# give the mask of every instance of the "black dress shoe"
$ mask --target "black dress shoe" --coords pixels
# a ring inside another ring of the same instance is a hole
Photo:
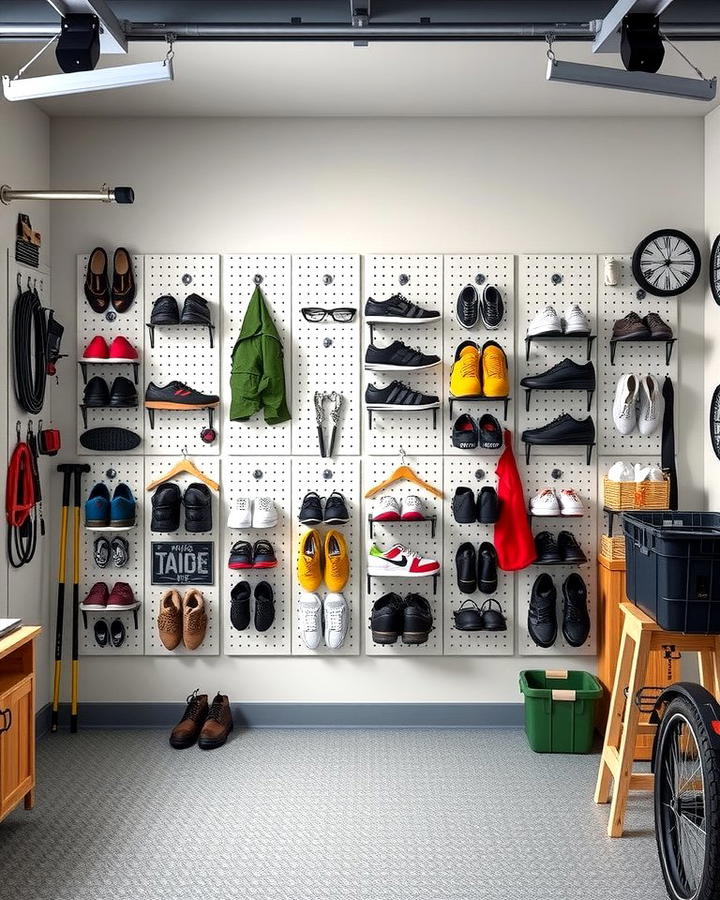
[[[542,531],[535,535],[535,546],[537,555],[536,564],[558,563],[562,561],[562,556],[555,539],[554,535],[548,531]]]
[[[374,603],[371,611],[370,622],[371,633],[373,642],[377,644],[394,644],[403,630],[403,618],[404,600],[397,594],[392,592],[382,596]]]
[[[231,593],[230,619],[232,625],[235,629],[240,631],[245,630],[249,627],[250,621],[250,605],[251,587],[248,581],[241,581],[232,588]]]
[[[468,594],[474,593],[477,589],[477,558],[475,548],[473,544],[469,542],[464,542],[458,548],[456,552],[456,571],[458,587],[461,592]]]
[[[151,313],[150,322],[151,325],[175,325],[179,324],[180,320],[178,304],[176,298],[171,295],[163,295],[154,302]]]
[[[462,631],[478,631],[483,630],[483,616],[481,611],[476,602],[471,599],[467,599],[462,603],[458,609],[453,611],[453,616],[456,629]]]
[[[254,621],[255,629],[259,632],[265,632],[271,627],[275,619],[275,608],[273,590],[269,583],[265,581],[261,581],[256,585],[254,593],[255,599],[255,606]]]
[[[136,288],[133,267],[129,252],[124,248],[120,247],[115,250],[113,265],[113,275],[111,297],[112,305],[117,312],[124,313],[131,307],[136,295]]]
[[[138,397],[137,390],[132,381],[123,376],[118,376],[114,380],[110,390],[109,403],[110,407],[125,408],[133,408],[138,406]]]
[[[562,561],[567,563],[578,564],[587,562],[587,557],[572,533],[568,531],[560,531],[557,537],[557,545]]]
[[[97,313],[103,313],[108,309],[110,302],[110,287],[107,270],[108,266],[107,254],[102,247],[97,247],[92,252],[89,259],[86,275],[84,288],[85,296],[91,308]]]
[[[572,573],[565,581],[562,588],[563,598],[563,612],[562,633],[568,644],[573,647],[581,647],[587,640],[590,629],[590,619],[587,606],[587,589],[584,581],[578,573]]]
[[[484,414],[480,419],[478,424],[479,438],[478,444],[480,448],[492,450],[503,448],[503,430],[498,420],[490,414]]]
[[[101,376],[94,376],[88,382],[84,389],[83,400],[84,404],[88,407],[107,407],[110,403],[110,393],[107,382]]]
[[[533,584],[528,612],[528,633],[536,645],[543,648],[550,648],[556,641],[558,628],[556,604],[557,600],[557,592],[552,577],[547,573],[541,573]]]
[[[477,515],[475,497],[473,490],[468,487],[461,486],[456,488],[451,504],[452,515],[456,522],[463,524],[475,523]]]
[[[185,531],[192,533],[206,533],[212,531],[212,495],[208,486],[200,482],[196,482],[189,485],[185,491],[183,499],[183,503],[185,510]]]
[[[483,593],[488,594],[496,592],[498,584],[498,571],[497,554],[493,544],[487,541],[482,543],[479,548],[477,562],[477,582],[479,590]]]
[[[427,600],[422,595],[410,593],[405,597],[403,611],[403,624],[402,639],[405,644],[415,645],[427,642],[429,634],[433,626],[433,617],[431,608]]]
[[[211,324],[211,317],[208,303],[206,299],[194,293],[189,295],[185,300],[180,318],[180,324],[187,325],[204,325],[206,326]]]
[[[596,384],[595,369],[592,360],[582,365],[566,358],[542,374],[527,376],[520,380],[521,386],[528,388],[550,390],[554,389],[577,390],[595,390]]]
[[[181,495],[180,489],[176,483],[166,483],[159,486],[154,493],[151,499],[152,512],[151,517],[151,531],[159,533],[168,533],[178,531],[180,526],[180,517]]]
[[[457,418],[454,424],[452,434],[452,440],[453,446],[459,449],[467,449],[471,450],[477,448],[479,437],[477,424],[473,417],[464,413]]]
[[[588,416],[583,420],[577,420],[565,412],[550,423],[540,427],[523,431],[522,439],[526,444],[545,445],[589,445],[595,442],[595,427],[592,417]]]
[[[499,502],[496,490],[489,485],[485,485],[479,492],[477,503],[477,521],[482,524],[495,524],[499,518]]]

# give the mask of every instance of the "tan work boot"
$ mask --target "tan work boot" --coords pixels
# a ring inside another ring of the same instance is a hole
[[[194,588],[187,591],[182,601],[182,617],[183,621],[182,628],[184,646],[191,651],[197,649],[204,640],[207,628],[207,615],[205,609],[205,600],[201,591]]]
[[[233,727],[233,719],[228,696],[218,693],[213,700],[198,739],[198,748],[203,749],[213,749],[223,745]]]
[[[169,590],[160,598],[160,609],[157,620],[159,638],[166,649],[173,650],[180,644],[183,635],[182,618],[182,603],[179,593],[175,590]]]
[[[187,706],[181,719],[171,733],[169,740],[170,745],[177,749],[183,749],[192,746],[197,740],[207,718],[209,708],[208,703],[208,696],[204,694],[200,695],[197,689],[187,698]]]

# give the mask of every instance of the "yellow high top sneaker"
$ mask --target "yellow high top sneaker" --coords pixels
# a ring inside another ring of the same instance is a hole
[[[464,341],[458,347],[455,354],[455,361],[451,369],[450,382],[450,393],[455,397],[472,397],[482,395],[482,386],[480,376],[480,351],[478,345],[472,341]]]
[[[484,395],[488,397],[508,397],[510,392],[508,372],[507,357],[500,345],[493,341],[487,341],[484,345],[482,351],[482,371],[484,390]]]

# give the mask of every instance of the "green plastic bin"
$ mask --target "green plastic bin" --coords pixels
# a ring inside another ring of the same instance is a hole
[[[520,672],[520,690],[524,696],[525,718],[525,729],[531,749],[540,753],[589,753],[592,746],[596,703],[602,697],[602,686],[592,674],[584,671],[560,670],[525,670]]]

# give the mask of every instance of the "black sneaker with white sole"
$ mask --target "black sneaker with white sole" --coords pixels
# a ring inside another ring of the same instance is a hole
[[[499,328],[504,316],[504,305],[501,293],[498,288],[490,284],[486,284],[483,290],[482,297],[479,304],[480,310],[480,316],[486,329],[493,330]]]
[[[408,300],[403,295],[397,294],[384,301],[377,301],[372,297],[367,300],[365,308],[365,318],[367,322],[376,323],[417,324],[439,320],[441,316],[440,311],[426,310]]]
[[[326,524],[346,524],[349,520],[349,515],[346,504],[345,499],[341,493],[333,491],[326,500],[323,519]]]
[[[397,371],[408,372],[432,368],[440,364],[440,357],[436,355],[428,355],[409,347],[400,340],[396,340],[387,347],[383,348],[370,344],[366,350],[365,363],[366,370],[375,371]]]
[[[456,303],[456,319],[461,326],[467,329],[470,329],[478,325],[479,320],[479,300],[477,291],[473,284],[468,284],[461,290]]]
[[[310,525],[320,524],[323,520],[323,512],[320,497],[316,492],[308,492],[305,496],[302,502],[299,514],[299,520],[301,524]]]
[[[438,408],[440,404],[439,398],[434,395],[427,395],[412,389],[399,381],[394,381],[386,387],[379,388],[372,384],[368,384],[365,394],[366,408],[373,410],[403,410],[407,409],[424,410]]]
[[[96,538],[93,545],[93,556],[96,567],[103,568],[108,566],[111,555],[111,546],[109,541],[106,536],[101,536]]]
[[[110,544],[112,555],[113,565],[117,568],[122,568],[127,566],[129,561],[129,544],[127,540],[120,536],[114,536]]]

